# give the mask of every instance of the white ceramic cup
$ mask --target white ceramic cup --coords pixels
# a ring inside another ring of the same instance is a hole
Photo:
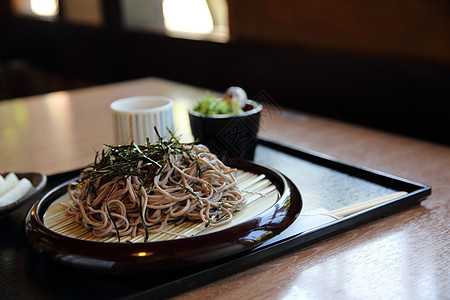
[[[150,95],[148,96],[137,96],[120,99],[111,103],[110,107],[112,111],[115,140],[117,145],[129,144],[134,141],[135,143],[140,145],[145,144],[147,137],[152,144],[157,141],[158,137],[155,131],[154,126],[158,130],[159,134],[166,139],[171,137],[166,128],[167,127],[173,132],[174,128],[173,115],[173,100],[167,97]]]

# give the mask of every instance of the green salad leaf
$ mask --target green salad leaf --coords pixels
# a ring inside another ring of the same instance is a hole
[[[230,99],[230,102],[226,99],[213,97],[208,90],[206,96],[199,101],[194,107],[194,111],[198,112],[198,113],[207,115],[220,114],[239,114],[243,112],[242,108],[241,108],[238,99]]]

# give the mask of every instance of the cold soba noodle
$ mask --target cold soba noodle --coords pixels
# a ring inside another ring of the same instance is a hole
[[[145,234],[147,240],[149,234],[163,231],[167,224],[172,222],[179,224],[187,220],[199,221],[207,226],[219,226],[232,220],[232,213],[238,210],[245,204],[245,200],[238,188],[233,174],[236,170],[226,166],[203,145],[182,144],[174,137],[168,141],[160,139],[158,143],[142,145],[107,146],[109,150],[98,160],[96,156],[94,164],[82,172],[85,178],[67,188],[72,201],[67,205],[69,214],[73,215],[76,221],[93,232],[96,237],[111,235],[123,236]]]

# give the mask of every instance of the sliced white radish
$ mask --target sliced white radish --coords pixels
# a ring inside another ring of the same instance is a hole
[[[5,180],[1,183],[0,188],[0,196],[4,195],[5,194],[11,190],[18,184],[19,180],[15,174],[16,173],[11,172],[5,176]]]
[[[27,178],[22,178],[14,187],[14,188],[10,190],[6,193],[1,196],[0,197],[0,206],[5,206],[10,204],[18,200],[24,196],[29,192],[33,185],[32,184]]]

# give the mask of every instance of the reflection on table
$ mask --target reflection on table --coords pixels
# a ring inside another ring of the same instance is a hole
[[[320,117],[282,109],[274,110],[269,109],[264,112],[260,136],[286,144],[313,150],[356,164],[426,184],[433,188],[433,194],[419,205],[302,249],[296,250],[252,268],[185,293],[183,299],[215,297],[232,298],[382,298],[446,298],[448,294],[448,202],[450,175],[450,148]],[[35,171],[50,175],[82,168],[92,162],[95,152],[105,143],[112,143],[112,123],[109,105],[113,100],[129,96],[150,94],[169,96],[175,100],[175,126],[183,141],[192,141],[186,108],[205,94],[204,89],[156,78],[143,79],[70,91],[64,91],[24,98],[0,101],[0,171],[30,172]],[[15,273],[14,278],[2,278],[1,294],[42,298],[71,294],[61,288],[51,292],[51,283],[36,275],[39,270],[30,268],[30,264],[47,268],[38,257],[28,257],[24,242],[20,237],[25,211],[19,211],[0,221],[5,235],[0,244],[1,270]],[[277,161],[270,161],[270,150],[259,150],[261,161],[276,168],[281,164],[290,163],[289,159]],[[131,282],[122,295],[132,295],[135,290]],[[321,193],[320,188],[311,187],[311,193]],[[62,272],[64,268],[56,267],[47,271]],[[298,177],[294,166],[289,176]],[[98,281],[106,284],[108,275]],[[334,209],[333,204],[323,203],[322,205]],[[351,196],[363,192],[350,190]],[[336,201],[352,201],[337,197]],[[37,282],[22,282],[31,278]],[[28,258],[18,263],[18,258]]]

